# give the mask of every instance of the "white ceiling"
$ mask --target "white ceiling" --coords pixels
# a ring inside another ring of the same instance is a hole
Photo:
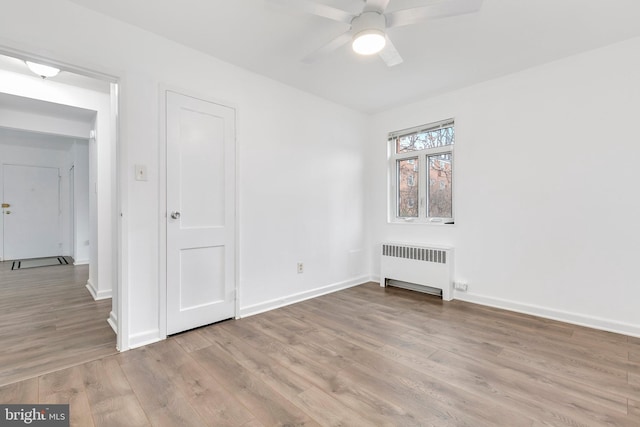
[[[70,0],[78,4],[171,39],[247,69],[360,111],[373,112],[469,85],[640,35],[640,0],[486,0],[478,13],[432,21],[427,23],[391,29],[388,33],[405,62],[389,69],[378,57],[359,57],[346,45],[321,60],[311,64],[302,63],[300,59],[346,30],[348,26],[322,18],[299,13],[274,6],[266,0]],[[364,0],[315,0],[356,14],[362,10]],[[437,0],[391,0],[387,11],[399,10],[432,3]]]

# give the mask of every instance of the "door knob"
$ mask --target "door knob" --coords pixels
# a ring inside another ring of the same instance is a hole
[[[173,210],[170,215],[172,219],[179,219],[180,217],[180,212],[174,211]]]
[[[11,211],[7,210],[6,212],[5,210],[5,214],[9,215],[10,213],[11,215]]]

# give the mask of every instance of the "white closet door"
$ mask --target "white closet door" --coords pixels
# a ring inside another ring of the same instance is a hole
[[[172,334],[233,317],[235,313],[235,109],[172,92],[166,91],[167,199],[167,333]]]

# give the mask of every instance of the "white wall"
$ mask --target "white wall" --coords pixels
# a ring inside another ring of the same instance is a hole
[[[74,265],[90,264],[90,230],[89,187],[90,183],[89,168],[89,140],[75,139],[68,152],[63,173],[62,185],[66,188],[71,188],[70,180],[73,179],[73,204],[70,199],[63,202],[63,206],[68,206],[70,211],[63,232],[69,236],[68,247],[66,251],[74,260]],[[70,171],[73,166],[73,173]]]
[[[75,245],[70,246],[76,250],[73,254],[75,264],[88,264],[90,261],[90,224],[89,220],[90,216],[89,195],[90,178],[89,171],[89,152],[88,141],[76,141],[71,152],[71,162],[74,166],[74,185],[75,199],[74,204],[75,216]]]
[[[123,277],[126,295],[119,295],[127,317],[122,348],[144,344],[159,338],[159,234],[160,220],[158,168],[159,149],[158,128],[159,84],[167,84],[237,108],[238,181],[239,185],[239,268],[241,313],[250,313],[332,289],[364,281],[368,275],[359,256],[364,249],[363,208],[363,136],[366,119],[363,115],[248,72],[177,44],[61,0],[7,0],[0,21],[0,44],[120,77],[120,158],[123,223]],[[149,181],[134,181],[134,164],[147,165]],[[305,262],[305,274],[296,274],[297,261]]]
[[[640,200],[637,196],[640,179],[640,129],[637,122],[640,109],[640,55],[640,38],[628,41],[379,114],[371,118],[367,167],[367,209],[372,237],[369,243],[374,275],[378,277],[379,243],[389,240],[453,245],[456,249],[456,279],[469,281],[469,293],[455,293],[460,298],[640,336],[640,287],[637,283],[637,261],[640,257]],[[454,226],[386,224],[386,133],[450,117],[456,118],[455,186],[456,222]]]
[[[23,111],[20,111],[0,106],[0,127],[6,127],[50,134],[61,135],[84,139],[88,137],[91,127],[90,123],[77,120],[71,120]]]

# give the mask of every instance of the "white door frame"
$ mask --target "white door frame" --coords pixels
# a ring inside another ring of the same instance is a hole
[[[112,265],[112,277],[116,280],[117,298],[118,303],[116,310],[117,321],[116,325],[116,346],[119,351],[129,350],[128,287],[128,270],[125,247],[123,243],[126,239],[128,230],[127,219],[122,213],[126,211],[126,171],[122,164],[122,149],[126,148],[121,142],[119,131],[119,113],[115,116],[110,118],[110,126],[113,131],[113,142],[116,155],[113,160],[111,174],[116,183],[112,190],[111,200],[115,200],[115,207],[112,203],[113,226],[112,239],[115,256]],[[36,53],[43,50],[33,46],[10,47],[7,40],[1,39],[0,54],[28,61],[48,64],[78,74],[108,82],[112,84],[111,102],[115,104],[117,111],[121,111],[122,76],[117,72],[107,72],[97,71],[47,56]],[[114,85],[118,87],[117,91],[112,90]],[[111,327],[115,325],[110,320]]]
[[[76,243],[76,211],[75,188],[75,158],[74,162],[71,166],[67,171],[68,180],[69,202],[68,204],[69,208],[69,228],[70,240],[69,251],[74,260],[77,260]]]
[[[234,208],[235,228],[234,232],[235,246],[234,286],[235,294],[234,318],[239,318],[240,294],[239,273],[239,182],[238,135],[237,131],[238,125],[238,108],[232,103],[217,100],[213,100],[185,89],[165,84],[159,84],[159,91],[159,185],[159,272],[159,323],[160,339],[166,339],[167,335],[167,276],[166,272],[167,234],[166,230],[167,224],[167,158],[166,154],[167,144],[166,92],[170,91],[205,101],[234,109],[236,113],[235,117],[236,139],[234,144],[235,156],[235,204]]]

